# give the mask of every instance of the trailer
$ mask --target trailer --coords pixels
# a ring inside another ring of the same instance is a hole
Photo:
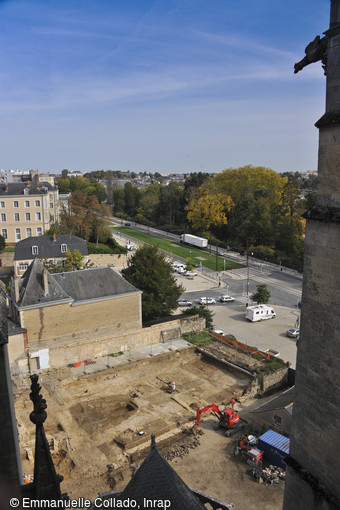
[[[254,322],[269,319],[275,318],[276,314],[273,308],[269,306],[265,305],[258,305],[256,306],[251,306],[246,308],[246,313],[245,317],[250,321]]]
[[[207,248],[208,244],[208,240],[206,238],[202,238],[194,235],[186,234],[182,234],[180,237],[180,242],[186,244],[201,248]]]

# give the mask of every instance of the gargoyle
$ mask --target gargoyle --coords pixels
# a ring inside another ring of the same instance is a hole
[[[300,72],[303,68],[311,63],[321,60],[323,65],[322,66],[326,75],[327,53],[327,35],[321,38],[318,34],[313,41],[309,43],[305,49],[306,56],[300,61],[294,65],[294,73]]]

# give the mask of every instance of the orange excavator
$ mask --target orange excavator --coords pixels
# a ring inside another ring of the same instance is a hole
[[[200,423],[201,415],[206,412],[210,411],[214,416],[218,418],[219,422],[218,427],[222,427],[227,429],[226,435],[229,436],[244,428],[244,427],[247,422],[240,417],[232,408],[226,408],[221,411],[215,404],[211,404],[197,409],[195,423],[193,427],[194,432],[198,427]]]

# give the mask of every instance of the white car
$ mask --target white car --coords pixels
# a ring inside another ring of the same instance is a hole
[[[185,270],[183,273],[184,276],[197,276],[197,273],[193,271]]]
[[[137,249],[137,247],[133,245],[127,245],[126,248],[127,246],[127,250],[132,251],[136,251]]]
[[[235,301],[235,298],[231,297],[232,296],[222,294],[219,299],[220,302],[231,302]]]
[[[201,297],[199,300],[199,304],[203,305],[212,304],[216,304],[216,302],[214,298],[208,297]]]
[[[224,336],[225,336],[225,334],[223,330],[217,329],[215,330],[213,330],[213,332],[219,335]]]
[[[178,301],[178,305],[181,306],[192,306],[192,302],[188,300],[184,299],[179,299]]]

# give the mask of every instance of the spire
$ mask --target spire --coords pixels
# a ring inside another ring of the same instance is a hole
[[[66,494],[61,495],[60,483],[64,478],[56,473],[46,437],[43,425],[47,417],[46,408],[47,408],[46,401],[40,394],[41,387],[38,382],[38,376],[35,374],[30,376],[32,383],[30,397],[33,403],[34,408],[30,415],[30,419],[36,426],[36,433],[35,456],[33,491],[34,497],[36,499],[57,500],[68,499]]]

